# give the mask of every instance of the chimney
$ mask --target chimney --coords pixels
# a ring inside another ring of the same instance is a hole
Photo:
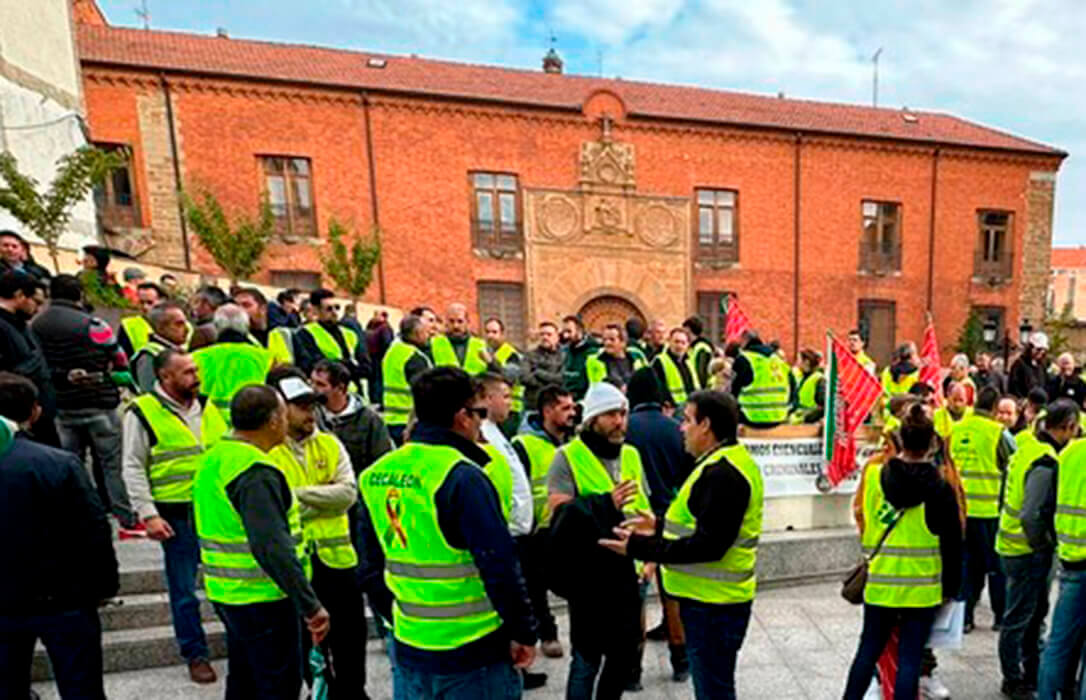
[[[229,38],[229,36],[226,28],[222,27],[218,27],[216,31],[217,37],[227,39]]]
[[[552,46],[543,58],[542,65],[545,73],[554,74],[562,74],[563,70],[563,61]]]

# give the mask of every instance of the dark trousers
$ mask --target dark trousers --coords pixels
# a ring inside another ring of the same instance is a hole
[[[321,646],[324,652],[331,656],[334,675],[330,695],[331,700],[364,700],[368,697],[365,690],[366,672],[365,668],[367,631],[364,600],[358,581],[356,568],[337,569],[326,566],[317,555],[312,555],[313,573],[312,583],[314,591],[334,622]],[[304,658],[308,658],[311,642],[308,635],[303,635]]]
[[[638,647],[640,640],[640,602],[634,590],[634,596],[618,596],[610,600],[571,600],[569,606],[572,658],[567,683],[566,700],[611,700],[621,697],[638,662]]]
[[[123,527],[132,527],[140,522],[132,508],[122,476],[122,452],[121,421],[116,409],[69,409],[58,411],[56,426],[62,448],[77,455],[82,462],[89,450],[92,462],[92,477],[97,486],[99,496],[107,510],[117,517]]]
[[[166,520],[175,533],[170,539],[161,542],[164,555],[165,571],[173,627],[181,655],[188,661],[209,659],[208,645],[201,619],[200,602],[196,594],[197,569],[200,561],[200,550],[195,530],[194,511],[191,503],[157,503],[156,507],[161,517]]]
[[[916,698],[924,650],[928,640],[938,607],[924,608],[891,608],[864,604],[863,628],[858,648],[850,669],[843,700],[862,700],[874,676],[876,665],[895,627],[899,627],[898,666],[894,690],[894,698]]]
[[[986,577],[989,587],[989,596],[995,623],[1001,624],[1005,608],[1006,584],[999,557],[995,550],[995,541],[998,530],[998,518],[975,518],[971,517],[967,519],[964,565],[965,569],[964,587],[966,596],[965,623],[969,624],[974,622],[974,610],[984,590]]]
[[[701,700],[732,700],[736,699],[735,674],[738,654],[748,628],[751,615],[752,604],[713,605],[682,599],[679,603],[680,614],[686,637],[686,648],[696,699]]]
[[[243,605],[230,605],[215,603],[215,610],[227,629],[228,663],[225,700],[275,699],[297,700],[302,684],[301,623],[297,610],[288,598],[274,602]]]
[[[522,571],[526,582],[534,614],[538,623],[537,636],[544,642],[557,639],[558,633],[556,621],[549,608],[545,568],[545,552],[548,530],[545,529],[530,535],[520,536],[515,538]]]
[[[1045,621],[1049,608],[1049,594],[1052,577],[1052,551],[1010,557],[1003,557],[1002,562],[1007,580],[1007,605],[1000,634],[998,647],[1001,669],[1004,680],[1036,682],[1043,645]]]
[[[441,674],[422,671],[398,665],[394,670],[394,698],[409,700],[520,700],[523,688],[520,674],[510,663],[500,663],[461,673]]]
[[[387,427],[394,446],[398,447],[403,445],[403,436],[407,425],[388,425]]]
[[[47,650],[60,697],[84,700],[105,700],[103,681],[103,661],[100,622],[96,608],[87,608],[49,614],[9,616],[0,614],[0,698],[18,700],[30,697],[30,683],[32,659],[36,642],[40,639]]]

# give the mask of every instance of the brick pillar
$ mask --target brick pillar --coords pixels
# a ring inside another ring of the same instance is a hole
[[[184,262],[181,225],[178,208],[178,197],[173,166],[168,122],[164,95],[160,90],[138,96],[137,102],[147,190],[144,194],[149,203],[154,246],[144,258],[154,264],[184,267]],[[180,142],[178,146],[179,153],[183,153]]]
[[[1051,264],[1052,229],[1056,172],[1036,171],[1030,174],[1026,195],[1026,216],[1022,244],[1021,283],[1019,287],[1019,322],[1024,318],[1029,320],[1033,327],[1039,328],[1044,318],[1045,300],[1050,278]]]

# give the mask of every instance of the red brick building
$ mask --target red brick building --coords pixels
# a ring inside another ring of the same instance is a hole
[[[735,292],[767,338],[779,338],[786,349],[821,344],[827,327],[842,332],[859,323],[869,331],[874,354],[884,359],[893,343],[919,338],[930,307],[942,342],[951,344],[971,307],[979,307],[1005,328],[1042,317],[1049,272],[1054,183],[1064,152],[945,114],[802,101],[686,87],[567,75],[550,59],[546,70],[529,71],[208,36],[109,27],[91,20],[77,29],[87,111],[94,142],[132,148],[131,168],[113,178],[100,198],[101,214],[115,243],[157,262],[209,271],[214,264],[187,235],[178,213],[177,188],[206,187],[232,210],[254,213],[263,193],[271,197],[281,233],[267,256],[260,282],[316,285],[327,222],[333,217],[363,232],[379,226],[384,257],[368,299],[401,307],[463,300],[482,315],[501,314],[519,336],[525,324],[580,310],[592,324],[633,314],[675,322],[698,311],[718,326],[720,295]]]

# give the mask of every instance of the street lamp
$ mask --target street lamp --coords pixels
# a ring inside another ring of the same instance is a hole
[[[1029,342],[1029,337],[1033,330],[1033,328],[1028,319],[1023,319],[1020,325],[1019,330],[1020,345],[1024,345]]]
[[[986,346],[991,347],[995,342],[997,334],[997,327],[995,322],[992,318],[988,318],[984,324],[983,329],[983,340]]]

